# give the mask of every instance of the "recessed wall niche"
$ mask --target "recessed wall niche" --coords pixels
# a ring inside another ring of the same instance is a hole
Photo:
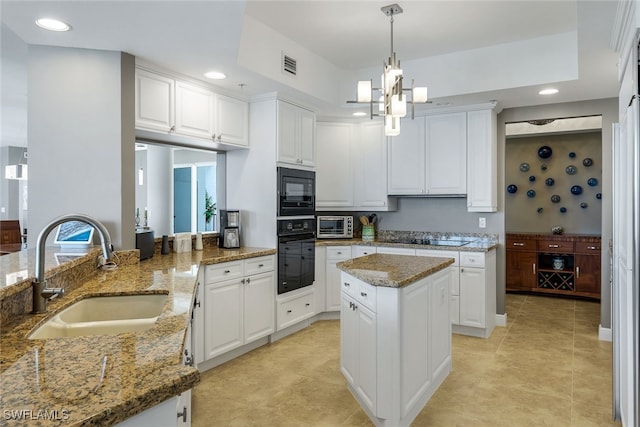
[[[551,227],[562,226],[564,233],[579,234],[601,234],[602,200],[596,196],[602,192],[602,132],[598,130],[583,132],[510,137],[506,138],[505,169],[505,185],[503,189],[505,200],[505,227],[507,232],[530,232],[551,234]],[[550,147],[551,155],[544,158],[539,157],[540,147]],[[518,191],[512,194],[506,190],[509,185],[517,185]],[[524,162],[530,166],[524,173],[521,166]],[[560,202],[552,202],[552,196],[559,196]],[[612,196],[603,193],[603,198]],[[531,197],[531,189],[536,196]]]

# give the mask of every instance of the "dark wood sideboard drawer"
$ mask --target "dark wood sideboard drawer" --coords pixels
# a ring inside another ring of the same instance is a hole
[[[527,239],[519,239],[515,238],[507,237],[506,241],[507,241],[506,249],[509,250],[534,251],[536,251],[536,241]]]
[[[585,254],[595,254],[600,253],[601,248],[600,246],[600,242],[575,242],[575,252]]]
[[[573,252],[574,248],[573,242],[548,240],[538,240],[538,251],[547,252],[557,252],[562,253],[569,252]]]

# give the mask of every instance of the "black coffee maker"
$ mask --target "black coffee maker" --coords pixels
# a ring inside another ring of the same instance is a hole
[[[224,248],[240,248],[240,210],[220,210],[220,226],[219,247]]]

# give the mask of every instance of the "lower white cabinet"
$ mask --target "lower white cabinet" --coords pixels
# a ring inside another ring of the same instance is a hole
[[[384,246],[380,246],[376,248],[377,253],[389,254],[404,255],[416,255],[416,250],[414,249],[409,248],[393,247]]]
[[[308,286],[303,288],[289,292],[285,294],[278,296],[277,301],[277,330],[279,331],[309,318],[313,316],[316,312],[314,308],[315,306],[315,286]]]
[[[496,313],[496,250],[486,252],[460,252],[460,314],[459,325],[454,325],[453,332],[488,338],[495,327]]]
[[[275,329],[275,290],[274,255],[211,265],[205,267],[204,303],[204,361],[213,358],[248,343],[273,333]]]
[[[378,249],[374,246],[353,246],[352,249],[352,258],[356,258],[376,253]]]
[[[331,246],[326,248],[326,311],[340,311],[341,307],[340,282],[341,273],[336,266],[336,264],[342,261],[347,260],[352,258],[351,246]]]
[[[180,395],[169,399],[154,406],[120,423],[116,424],[117,427],[143,427],[170,426],[187,427],[191,426],[191,389]]]
[[[408,426],[451,371],[451,325],[449,318],[450,271],[445,269],[401,288],[374,287],[346,273],[342,273],[341,332],[341,370],[347,381],[349,389],[375,424],[383,426]]]
[[[416,256],[423,256],[453,258],[455,262],[450,266],[451,282],[451,308],[450,313],[451,319],[451,323],[455,325],[460,323],[460,307],[459,303],[460,299],[460,279],[459,256],[459,252],[457,251],[436,250],[422,249],[416,249]]]

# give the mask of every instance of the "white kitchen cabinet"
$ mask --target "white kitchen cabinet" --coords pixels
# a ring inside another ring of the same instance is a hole
[[[315,255],[315,266],[314,270],[315,276],[314,280],[315,296],[315,312],[318,313],[326,312],[326,274],[327,270],[326,265],[326,246],[316,246]]]
[[[341,303],[341,284],[340,280],[341,272],[336,266],[337,263],[352,258],[350,246],[331,246],[326,248],[326,311],[340,311]]]
[[[467,115],[467,207],[469,212],[497,212],[497,123],[496,112],[492,109],[469,111]]]
[[[392,247],[386,246],[378,246],[376,250],[378,254],[379,253],[387,254],[406,255],[416,255],[416,250],[411,248]]]
[[[417,117],[413,120],[406,120],[402,122],[401,133],[397,136],[389,138],[388,147],[388,195],[424,195],[426,192],[425,164],[426,160],[425,153],[426,148],[425,141],[425,117]]]
[[[214,127],[214,110],[215,94],[210,90],[203,87],[176,80],[175,87],[175,134],[211,139],[215,132]]]
[[[204,359],[208,360],[241,346],[273,333],[275,329],[275,272],[275,264],[273,255],[205,266],[204,315]]]
[[[196,84],[176,79],[170,76],[137,67],[136,73],[135,120],[137,129],[147,130],[197,138],[204,141],[235,145],[244,147],[248,146],[248,103],[240,100],[217,94],[205,84]]]
[[[376,420],[376,425],[408,426],[451,371],[451,325],[449,321],[449,300],[450,274],[446,268],[407,286],[397,288],[372,286],[346,273],[342,272],[341,335],[341,370],[352,393],[372,420]]]
[[[315,114],[312,112],[284,101],[278,100],[277,153],[277,161],[283,163],[299,166],[303,166],[314,167],[316,163]]]
[[[383,120],[362,122],[359,126],[359,134],[356,140],[355,148],[355,202],[357,210],[396,210],[396,199],[387,195],[387,139],[384,134]]]
[[[496,250],[487,252],[468,252],[460,251],[460,260],[459,325],[454,325],[453,332],[488,338],[495,327],[496,311]]]
[[[446,114],[439,114],[425,117],[426,133],[426,153],[425,172],[427,195],[461,195],[467,193],[467,118],[465,112]]]
[[[354,208],[354,192],[355,156],[353,146],[354,125],[346,123],[335,123],[320,122],[316,123],[317,151],[316,194],[316,209],[329,208]]]
[[[217,94],[215,98],[215,119],[214,138],[225,142],[241,146],[249,146],[248,121],[248,113],[249,115],[248,103],[234,98]]]
[[[315,286],[308,286],[278,296],[277,301],[277,330],[280,331],[288,327],[292,326],[313,316],[317,312],[314,310],[315,304]]]
[[[140,128],[167,133],[173,130],[174,122],[174,111],[175,81],[165,76],[137,68],[135,79],[135,120],[136,128]]]
[[[374,246],[364,246],[358,245],[352,247],[352,258],[355,258],[364,256],[376,253],[378,249]]]
[[[421,249],[416,249],[416,256],[423,256],[437,257],[450,258],[454,258],[454,263],[450,266],[451,282],[451,310],[450,308],[451,323],[455,325],[460,323],[460,319],[459,315],[460,309],[459,305],[460,281],[459,252],[456,251]]]

